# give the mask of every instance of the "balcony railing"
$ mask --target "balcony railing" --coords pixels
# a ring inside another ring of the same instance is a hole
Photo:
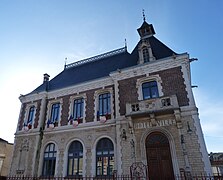
[[[153,113],[164,113],[168,111],[169,111],[180,108],[179,107],[179,106],[176,95],[171,95],[171,96],[155,98],[153,99],[143,100],[136,103],[127,103],[126,106],[126,115],[129,116],[139,115]]]

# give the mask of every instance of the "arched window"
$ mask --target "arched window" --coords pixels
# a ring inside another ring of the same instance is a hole
[[[55,172],[56,158],[56,153],[57,153],[56,149],[55,144],[51,143],[49,144],[48,144],[44,152],[43,168],[42,173],[43,176],[54,176]]]
[[[82,176],[83,170],[83,148],[82,144],[78,141],[73,141],[70,146],[68,150],[68,161],[67,176]]]
[[[149,52],[147,47],[145,47],[142,49],[143,57],[143,61],[145,62],[149,62]]]
[[[96,175],[99,176],[107,176],[112,175],[114,168],[114,147],[112,141],[107,138],[103,138],[97,143],[96,152]]]
[[[142,84],[142,91],[144,101],[146,99],[147,99],[159,97],[158,89],[157,84],[157,82],[155,81],[149,81],[151,82],[146,82]]]

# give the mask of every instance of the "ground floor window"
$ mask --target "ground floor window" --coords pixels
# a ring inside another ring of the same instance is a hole
[[[48,144],[44,152],[43,168],[42,173],[43,176],[54,176],[55,172],[56,159],[56,155],[57,151],[56,152],[55,144],[51,143],[49,144]]]
[[[112,175],[114,168],[114,147],[112,141],[107,138],[104,138],[100,140],[99,141],[96,148],[96,175],[99,176],[105,176]]]
[[[83,148],[82,144],[78,141],[73,141],[70,146],[68,152],[68,163],[67,176],[82,176],[83,170]]]

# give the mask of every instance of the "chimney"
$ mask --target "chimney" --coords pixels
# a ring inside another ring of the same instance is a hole
[[[43,83],[44,83],[49,81],[49,77],[51,77],[46,73],[44,74]]]

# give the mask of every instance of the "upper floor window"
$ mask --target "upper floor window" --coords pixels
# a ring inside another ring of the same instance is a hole
[[[83,172],[83,148],[82,144],[78,141],[73,141],[70,146],[68,152],[68,163],[67,176],[81,176]]]
[[[27,124],[31,124],[31,126],[34,118],[35,107],[33,105],[31,108],[30,106],[28,117]]]
[[[158,89],[157,84],[157,82],[155,81],[149,81],[151,82],[146,82],[142,84],[142,91],[144,101],[146,99],[147,99],[159,97]]]
[[[114,148],[113,144],[111,140],[107,138],[103,138],[97,143],[96,152],[96,175],[100,176],[105,176],[112,175],[114,168]]]
[[[143,57],[144,62],[149,62],[149,52],[147,47],[145,47],[142,49]]]
[[[73,113],[73,117],[74,119],[79,121],[79,123],[82,123],[83,121],[83,105],[84,101],[83,98],[79,98],[81,99],[76,99],[74,100]]]
[[[25,121],[24,119],[23,128],[24,131],[29,131],[27,130],[32,129],[34,119],[35,113],[35,107],[33,104],[32,106],[28,106],[26,110]]]
[[[44,152],[43,168],[42,173],[43,176],[54,176],[55,172],[56,158],[56,153],[57,153],[56,149],[55,144],[51,143],[49,144],[48,144]]]
[[[53,123],[54,127],[59,125],[58,124],[58,123],[60,111],[60,103],[56,103],[52,105],[51,109],[51,113],[50,118],[48,124],[48,125],[52,125]]]
[[[103,93],[105,94],[100,94],[99,97],[99,108],[98,113],[99,117],[105,116],[107,118],[105,119],[110,119],[111,117],[111,97],[110,93]]]

